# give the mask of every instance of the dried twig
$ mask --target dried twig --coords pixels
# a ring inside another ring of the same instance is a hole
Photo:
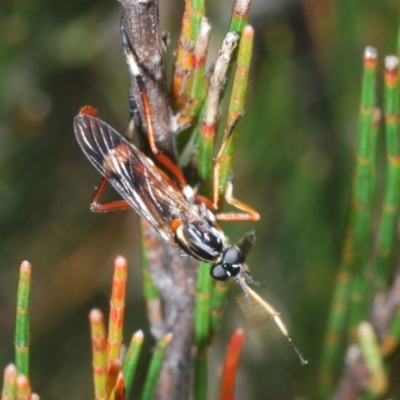
[[[189,395],[191,352],[193,341],[194,300],[196,275],[195,260],[189,257],[182,257],[182,252],[174,248],[165,241],[159,235],[146,221],[142,221],[142,229],[151,276],[160,293],[163,306],[163,316],[162,325],[156,321],[156,325],[152,325],[152,333],[157,332],[161,335],[167,332],[171,332],[174,338],[166,353],[157,388],[155,399],[187,399]]]

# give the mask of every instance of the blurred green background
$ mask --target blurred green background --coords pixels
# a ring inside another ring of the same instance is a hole
[[[0,367],[13,360],[13,339],[16,284],[19,264],[26,258],[33,264],[31,379],[34,390],[47,399],[92,399],[91,352],[87,314],[93,306],[107,311],[114,256],[121,253],[129,259],[130,267],[125,337],[129,337],[134,330],[143,329],[147,337],[139,375],[144,376],[153,342],[148,331],[141,291],[138,245],[137,217],[133,211],[107,215],[90,213],[89,203],[99,176],[83,155],[74,138],[71,121],[81,106],[90,104],[98,108],[103,119],[120,131],[124,131],[128,120],[128,74],[120,43],[119,26],[121,7],[116,0],[51,1],[47,0],[4,0],[0,9]],[[310,365],[301,367],[290,347],[272,323],[256,329],[249,327],[234,299],[240,290],[233,285],[227,319],[212,351],[210,374],[211,390],[215,395],[217,378],[228,336],[238,323],[246,327],[247,337],[238,378],[237,399],[316,399],[317,373],[323,334],[340,253],[357,128],[363,50],[366,45],[375,46],[381,56],[395,53],[399,18],[399,2],[394,0],[347,1],[331,0],[258,0],[253,3],[250,21],[257,31],[251,78],[235,163],[235,195],[262,214],[261,222],[226,224],[227,233],[234,241],[251,229],[256,229],[257,243],[248,259],[254,276],[267,287],[262,293],[281,313]],[[213,59],[229,23],[232,0],[207,2],[213,34],[209,58]],[[161,29],[170,31],[172,40],[169,53],[168,70],[172,65],[172,52],[178,36],[183,1],[160,1]]]

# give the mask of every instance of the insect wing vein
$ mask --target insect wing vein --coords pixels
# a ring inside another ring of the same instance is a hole
[[[92,116],[81,114],[74,119],[74,129],[77,140],[86,156],[100,173],[104,176],[137,213],[148,221],[162,236],[173,244],[173,233],[170,227],[170,223],[173,218],[190,219],[201,218],[196,207],[189,203],[180,191],[176,190],[163,176],[154,163],[104,121]]]

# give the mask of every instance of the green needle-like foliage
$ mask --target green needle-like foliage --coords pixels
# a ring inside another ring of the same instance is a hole
[[[158,341],[155,347],[146,378],[140,400],[152,400],[156,387],[164,356],[167,349],[173,338],[171,334],[166,334]]]
[[[376,192],[382,187],[377,170],[379,166],[378,150],[379,146],[378,134],[382,112],[376,107],[376,75],[378,59],[375,49],[367,48],[364,55],[364,66],[355,169],[346,231],[343,245],[342,256],[326,333],[321,365],[320,386],[322,399],[331,397],[338,368],[338,362],[344,353],[343,344],[357,346],[362,356],[358,358],[353,353],[353,361],[349,362],[343,373],[341,382],[335,396],[340,396],[348,383],[349,376],[356,375],[364,368],[369,379],[361,384],[361,374],[358,391],[367,399],[378,399],[388,390],[388,379],[383,359],[392,352],[400,339],[400,329],[398,307],[397,271],[391,281],[397,256],[397,232],[400,196],[400,180],[399,91],[398,83],[399,63],[397,57],[389,56],[385,58],[384,83],[385,152],[383,197]],[[347,341],[343,340],[347,324]],[[376,250],[372,244],[376,234]],[[373,214],[376,209],[378,218]],[[358,351],[356,347],[349,351]]]
[[[320,379],[321,394],[324,398],[329,396],[332,389],[334,372],[337,368],[337,363],[342,352],[342,337],[346,323],[347,311],[351,303],[350,326],[351,335],[355,338],[357,325],[366,317],[366,310],[369,300],[370,287],[367,274],[369,252],[371,245],[371,223],[374,173],[375,169],[375,148],[372,144],[376,143],[374,131],[374,116],[377,55],[375,49],[367,48],[364,55],[364,74],[362,95],[361,99],[356,169],[351,192],[350,207],[348,214],[348,221],[343,243],[340,267],[337,278],[325,338],[325,345],[322,353]]]
[[[190,24],[191,30],[190,28],[192,42],[194,43],[197,37],[202,19],[205,15],[205,4],[204,0],[191,0],[191,19]]]
[[[29,310],[30,291],[31,283],[31,272],[32,268],[29,262],[25,261],[21,264],[17,293],[16,333],[15,334],[15,362],[18,373],[29,377],[29,351],[30,333]]]
[[[350,257],[351,235],[349,227],[345,235],[340,265],[340,269],[335,282],[335,288],[330,313],[324,338],[324,347],[322,353],[319,380],[320,378],[320,392],[321,398],[328,398],[331,394],[334,382],[334,373],[338,370],[339,364],[339,358],[342,353],[342,337],[346,324],[346,319],[348,306],[350,283]]]
[[[139,357],[141,350],[144,338],[143,331],[138,331],[133,335],[127,352],[124,361],[123,370],[123,374],[125,381],[125,387],[126,395],[128,398],[131,391],[134,376],[137,368]]]
[[[219,281],[215,281],[212,292],[210,308],[211,317],[210,326],[210,340],[212,341],[219,329],[221,325],[226,305],[226,301],[229,287],[227,282]]]
[[[229,132],[234,122],[244,112],[244,103],[250,69],[250,64],[252,56],[254,33],[252,26],[247,26],[243,30],[239,46],[236,69],[228,111],[227,121],[225,127],[225,132]],[[223,153],[220,159],[219,174],[219,194],[223,196],[232,172],[233,157],[236,146],[236,142],[238,130],[237,125],[232,133]]]
[[[229,27],[229,31],[234,31],[239,34],[241,34],[243,30],[247,23],[250,9],[251,1],[241,1],[239,2],[235,2],[231,18],[230,26]]]
[[[386,179],[385,190],[382,209],[381,223],[379,231],[377,249],[377,256],[375,270],[375,286],[377,291],[382,292],[387,289],[394,259],[393,253],[396,236],[396,226],[398,219],[398,215],[400,196],[400,147],[399,124],[398,118],[399,110],[399,90],[398,71],[399,65],[397,57],[386,57],[385,62],[385,119],[386,141]]]
[[[199,265],[196,300],[195,315],[195,343],[197,348],[195,362],[194,387],[194,396],[195,400],[206,400],[208,395],[207,375],[208,371],[207,362],[207,348],[209,344],[210,330],[210,307],[212,283],[212,279],[209,270],[210,267],[208,263],[201,262]]]
[[[372,201],[374,197],[373,186],[375,167],[374,163],[376,150],[373,146],[374,140],[374,110],[376,99],[376,82],[377,54],[375,49],[367,48],[364,55],[364,73],[361,100],[356,163],[354,181],[353,201],[351,213],[351,228],[353,232],[353,244],[351,274],[351,288],[349,318],[350,335],[356,338],[356,330],[358,326],[367,316],[367,309],[370,299],[371,288],[368,281],[369,253],[372,243],[372,214],[373,206]]]

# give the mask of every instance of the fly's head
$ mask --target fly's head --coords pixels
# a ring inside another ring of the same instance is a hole
[[[235,278],[242,290],[249,306],[250,304],[250,299],[248,289],[247,282],[258,287],[263,287],[263,285],[252,278],[244,269],[245,256],[242,250],[237,246],[228,246],[223,251],[220,259],[211,267],[210,273],[213,278],[220,281],[225,281],[231,278]]]
[[[195,222],[181,223],[175,231],[175,241],[186,253],[192,255],[193,257],[202,261],[211,262],[217,261],[221,256],[224,247],[223,243],[224,239],[223,235],[216,227],[209,223],[204,221]]]
[[[213,265],[210,272],[212,277],[217,280],[224,281],[228,280],[229,278],[238,277],[243,274],[243,268],[242,266],[245,260],[245,257],[242,251],[236,246],[230,246],[223,250],[221,258],[219,262]]]

